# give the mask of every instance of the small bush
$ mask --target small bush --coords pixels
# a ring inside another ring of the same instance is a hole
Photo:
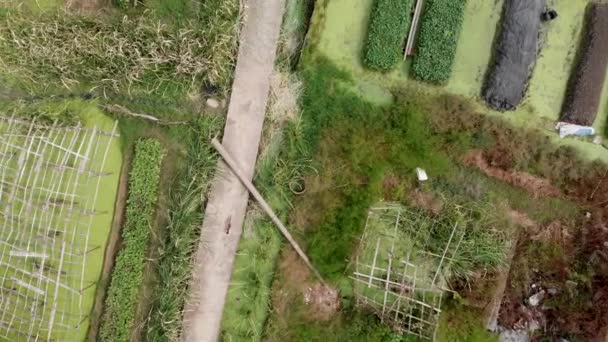
[[[463,19],[466,0],[427,0],[424,12],[421,19],[420,29],[417,46],[417,52],[413,62],[412,68],[415,77],[421,80],[437,84],[445,83],[450,77],[457,46],[458,39]]]
[[[129,341],[138,305],[140,289],[143,283],[147,252],[151,234],[151,228],[154,222],[155,208],[158,196],[158,187],[160,176],[160,165],[165,152],[158,141],[150,139],[137,141],[135,149],[135,157],[129,177],[129,192],[125,217],[125,221],[122,232],[123,246],[116,259],[106,299],[100,332],[100,341]]]
[[[411,19],[411,15],[412,0],[376,0],[371,16],[367,40],[365,47],[364,64],[372,70],[387,71],[393,69],[398,62],[401,54],[404,41],[408,33]]]

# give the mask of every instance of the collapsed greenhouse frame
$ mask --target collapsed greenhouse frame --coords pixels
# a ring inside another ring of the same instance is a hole
[[[438,324],[443,296],[447,290],[447,280],[449,276],[451,264],[465,235],[465,223],[456,221],[447,224],[428,216],[426,213],[408,209],[398,204],[388,203],[370,209],[357,254],[354,273],[352,277],[355,281],[355,293],[358,305],[371,309],[387,324],[399,333],[414,335],[424,339],[433,340]],[[439,246],[430,247],[430,237],[440,229],[447,233],[448,239]]]
[[[81,328],[88,317],[90,309],[83,302],[84,292],[97,285],[95,281],[85,280],[88,253],[103,247],[90,244],[89,237],[95,216],[105,213],[96,210],[96,201],[102,178],[111,174],[103,172],[112,140],[117,137],[117,121],[111,132],[80,126],[64,127],[57,124],[49,125],[0,116],[0,223],[2,227],[0,234],[0,338],[11,340],[25,338],[29,340],[55,340],[70,341],[74,339],[74,332]]]

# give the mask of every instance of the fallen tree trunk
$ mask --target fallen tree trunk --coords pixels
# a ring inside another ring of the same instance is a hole
[[[482,96],[490,107],[500,111],[514,110],[523,100],[538,54],[538,41],[541,25],[541,15],[545,8],[545,0],[507,0],[505,4],[500,34],[496,43],[494,62],[486,80]]]
[[[320,273],[312,264],[304,252],[278,217],[253,184],[243,173],[238,167],[236,162],[216,138],[212,139],[212,145],[217,151],[237,177],[260,205],[263,211],[268,215],[284,237],[292,246],[298,255],[315,275],[322,284],[326,286],[326,283]]]

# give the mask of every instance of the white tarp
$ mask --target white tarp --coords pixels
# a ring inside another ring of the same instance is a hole
[[[595,128],[588,126],[584,126],[562,122],[558,122],[556,126],[556,130],[558,130],[560,138],[564,138],[564,137],[572,135],[579,136],[591,136],[595,135]]]

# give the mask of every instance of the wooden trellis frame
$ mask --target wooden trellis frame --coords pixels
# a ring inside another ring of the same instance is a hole
[[[60,341],[72,341],[78,336],[74,332],[81,328],[90,311],[83,301],[83,293],[95,283],[85,279],[87,256],[90,252],[101,247],[89,245],[89,237],[94,217],[100,213],[96,208],[96,200],[102,177],[109,175],[104,169],[112,140],[118,136],[116,122],[111,132],[77,126],[73,127],[40,124],[36,122],[0,116],[0,340]],[[83,191],[84,186],[95,192]]]
[[[369,209],[365,230],[360,241],[353,275],[357,304],[370,308],[386,323],[399,333],[410,334],[423,339],[433,340],[437,328],[443,295],[446,290],[446,279],[449,274],[449,268],[466,233],[461,222],[451,222],[448,227],[445,222],[435,220],[418,211],[410,210],[400,205],[388,203]],[[451,232],[440,253],[433,252],[428,247],[431,234],[438,228]]]

